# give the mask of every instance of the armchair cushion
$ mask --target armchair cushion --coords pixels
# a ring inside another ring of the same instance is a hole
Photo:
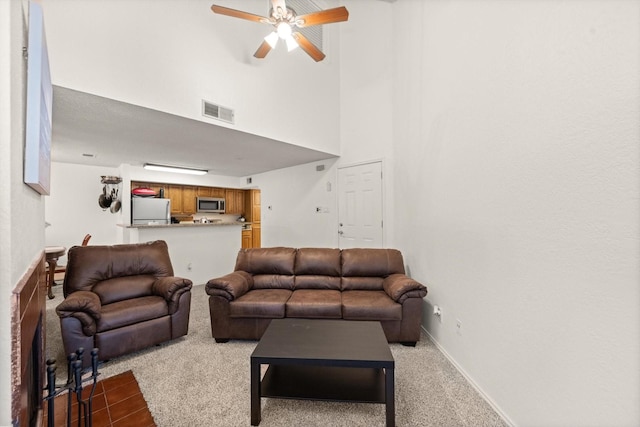
[[[89,291],[78,291],[67,297],[61,304],[59,304],[56,308],[57,315],[62,318],[70,316],[78,312],[83,312],[95,319],[100,319],[102,305],[98,295]]]
[[[146,297],[136,298],[117,302],[103,306],[101,318],[97,321],[97,331],[102,332],[162,317],[168,315],[168,307],[164,298],[157,296],[148,296]]]
[[[78,291],[67,297],[61,304],[56,307],[56,312],[61,319],[69,317],[73,317],[79,320],[82,328],[83,333],[87,336],[91,336],[95,335],[97,328],[96,323],[101,317],[101,305],[100,300],[97,294],[87,291]]]
[[[138,275],[134,276],[115,277],[96,283],[90,291],[99,296],[102,304],[108,304],[124,300],[152,295],[152,286],[156,278],[150,275]]]
[[[180,291],[188,290],[192,288],[192,282],[187,279],[176,277],[160,277],[153,282],[152,289],[152,294],[163,297],[165,300],[170,301],[175,300],[181,292]]]

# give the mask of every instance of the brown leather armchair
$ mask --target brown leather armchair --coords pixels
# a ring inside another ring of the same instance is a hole
[[[166,242],[155,241],[147,243],[106,246],[74,246],[69,250],[67,267],[63,287],[65,299],[56,309],[60,321],[63,343],[67,355],[81,347],[85,349],[84,366],[89,364],[89,350],[95,347],[99,348],[99,360],[106,360],[143,349],[187,334],[190,310],[192,281],[174,276]]]

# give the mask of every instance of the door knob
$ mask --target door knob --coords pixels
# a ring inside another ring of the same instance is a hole
[[[339,235],[343,235],[343,231],[341,230],[339,230],[338,233]]]
[[[343,225],[343,223],[339,223],[339,226],[342,227]]]

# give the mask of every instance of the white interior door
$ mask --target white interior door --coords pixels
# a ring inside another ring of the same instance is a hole
[[[380,248],[383,244],[382,189],[382,162],[375,162],[338,169],[338,221],[339,244],[340,248]]]

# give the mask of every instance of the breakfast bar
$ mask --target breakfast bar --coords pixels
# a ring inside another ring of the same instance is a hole
[[[211,278],[224,274],[234,267],[237,254],[241,246],[241,229],[244,223],[238,222],[219,222],[199,223],[188,222],[176,224],[123,225],[129,238],[124,243],[138,243],[159,240],[163,240],[167,242],[175,276],[190,278],[196,285],[205,283]]]

